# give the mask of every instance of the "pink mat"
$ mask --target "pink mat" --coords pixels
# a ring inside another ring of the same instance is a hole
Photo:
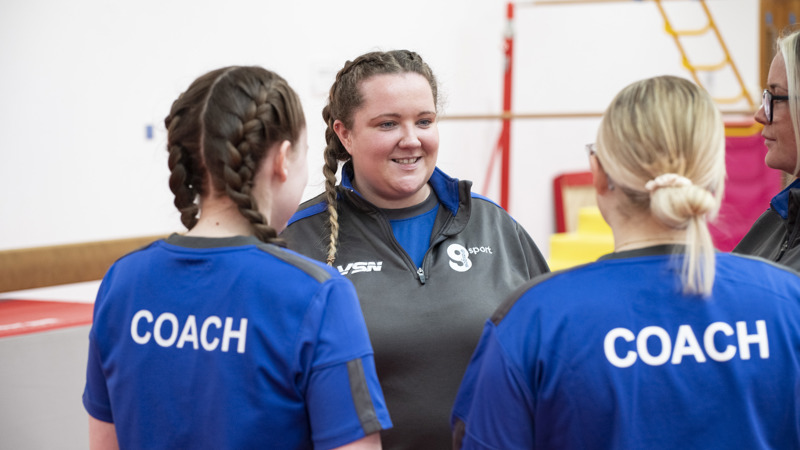
[[[781,172],[767,167],[764,163],[764,157],[767,151],[763,137],[759,133],[749,136],[726,136],[726,160],[727,176],[725,193],[718,219],[711,227],[711,232],[716,248],[722,251],[731,251],[750,228],[755,221],[769,206],[769,201],[781,190]]]

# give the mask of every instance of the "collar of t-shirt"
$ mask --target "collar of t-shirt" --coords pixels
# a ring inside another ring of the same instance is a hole
[[[432,188],[430,194],[423,202],[416,205],[404,208],[394,209],[380,209],[389,219],[395,237],[398,242],[408,254],[417,267],[421,267],[425,254],[428,250],[439,205],[439,201]]]

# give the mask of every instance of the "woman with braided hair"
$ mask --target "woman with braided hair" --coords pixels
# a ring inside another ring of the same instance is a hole
[[[307,181],[305,117],[297,95],[282,77],[261,67],[231,67],[211,71],[195,80],[173,104],[167,119],[170,186],[187,233],[174,235],[120,258],[107,273],[98,292],[91,332],[84,405],[88,412],[91,448],[326,449],[333,448],[380,449],[379,431],[391,426],[375,371],[369,338],[353,285],[332,268],[287,250],[277,236],[296,209]]]
[[[480,334],[481,325],[504,297],[520,284],[549,269],[541,254],[525,230],[497,205],[470,192],[471,183],[450,178],[435,166],[439,144],[437,125],[437,83],[428,65],[415,52],[401,50],[366,53],[344,65],[332,86],[323,117],[327,125],[324,173],[326,178],[326,192],[303,204],[281,236],[292,249],[334,266],[355,284],[375,351],[376,366],[395,428],[382,433],[383,446],[390,449],[440,449],[450,447],[449,415],[461,377]],[[342,161],[341,183],[336,186],[336,174]]]
[[[453,414],[454,448],[483,449],[581,448],[588,449],[765,448],[800,448],[800,360],[800,279],[790,270],[763,260],[714,252],[707,221],[719,211],[725,176],[725,144],[722,117],[708,93],[686,79],[665,75],[634,82],[616,96],[602,118],[595,145],[588,146],[598,205],[614,234],[615,251],[593,263],[540,277],[512,295],[488,322],[460,388]]]

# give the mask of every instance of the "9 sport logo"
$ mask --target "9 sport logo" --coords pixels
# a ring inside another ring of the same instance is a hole
[[[474,255],[480,253],[492,254],[491,247],[485,246],[467,248],[459,244],[451,244],[447,249],[447,255],[452,260],[448,263],[452,269],[459,272],[467,272],[472,266],[472,262],[470,259],[470,254]]]

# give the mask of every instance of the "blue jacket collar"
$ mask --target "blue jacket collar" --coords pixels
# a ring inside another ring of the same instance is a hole
[[[429,181],[429,182],[442,205],[444,205],[453,215],[457,214],[459,206],[459,180],[451,177],[446,174],[437,167],[436,167]],[[353,186],[352,182],[353,176],[352,162],[348,161],[342,168],[342,176],[341,185],[346,188],[356,193],[358,193]]]
[[[770,203],[772,207],[783,219],[787,219],[788,215],[789,204],[790,194],[791,189],[796,189],[800,188],[800,179],[796,180],[784,189],[772,199]]]

